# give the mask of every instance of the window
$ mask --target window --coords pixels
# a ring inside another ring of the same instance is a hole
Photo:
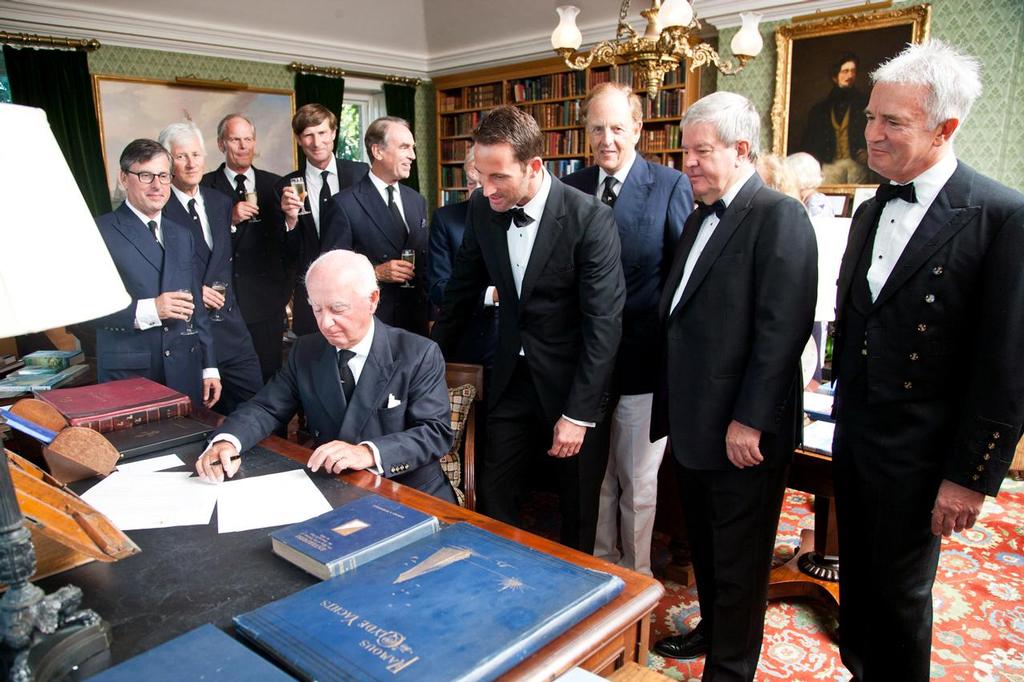
[[[336,154],[338,158],[359,161],[363,159],[363,136],[365,116],[365,103],[345,103],[342,107],[339,125],[337,149]]]

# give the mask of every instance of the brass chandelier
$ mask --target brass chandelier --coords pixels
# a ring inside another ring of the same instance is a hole
[[[731,48],[739,64],[722,59],[710,45],[698,41],[696,34],[701,26],[688,0],[652,0],[652,6],[641,13],[647,21],[646,31],[641,35],[626,21],[630,0],[621,3],[616,39],[597,44],[589,53],[580,54],[576,52],[582,43],[582,35],[575,22],[580,9],[571,5],[557,7],[559,22],[551,35],[551,45],[570,69],[583,70],[596,60],[611,65],[621,62],[630,63],[637,69],[647,94],[652,100],[656,97],[662,85],[665,74],[677,69],[683,60],[690,60],[690,70],[712,63],[725,75],[732,75],[738,72],[762,50],[763,42],[757,28],[762,15],[754,13],[741,13],[742,27],[732,39]]]

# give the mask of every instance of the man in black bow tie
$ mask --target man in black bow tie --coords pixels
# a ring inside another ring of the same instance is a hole
[[[620,244],[612,210],[595,197],[566,186],[543,169],[544,138],[534,118],[512,106],[493,109],[473,133],[475,161],[482,189],[471,197],[469,225],[447,286],[441,316],[432,333],[445,352],[454,348],[479,301],[493,303],[491,282],[499,292],[499,338],[489,395],[487,442],[478,488],[479,510],[504,522],[517,523],[516,495],[529,472],[530,455],[542,451],[558,460],[563,544],[588,552],[593,550],[597,518],[598,496],[607,457],[606,429],[603,424],[605,402],[620,337],[625,288],[620,256]]]
[[[801,202],[767,188],[755,172],[760,132],[759,115],[746,97],[719,91],[700,100],[687,110],[682,122],[684,168],[700,206],[686,222],[660,301],[663,349],[652,417],[652,439],[668,435],[680,483],[680,496],[693,554],[701,613],[700,624],[689,633],[666,638],[654,644],[656,653],[673,658],[692,658],[706,652],[705,680],[753,680],[760,652],[770,564],[788,470],[802,421],[799,355],[811,333],[816,298],[817,262],[815,234]]]
[[[937,41],[912,46],[874,72],[865,133],[869,167],[890,181],[855,214],[839,277],[833,372],[838,379],[835,407],[834,473],[842,563],[840,625],[842,658],[856,680],[927,680],[930,666],[932,592],[942,537],[972,527],[987,495],[996,495],[1011,461],[1024,419],[1024,378],[1019,359],[1024,340],[1024,196],[985,177],[955,159],[952,140],[981,90],[978,62]]]

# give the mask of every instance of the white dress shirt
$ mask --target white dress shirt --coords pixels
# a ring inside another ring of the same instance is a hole
[[[381,197],[386,207],[389,203],[387,190],[388,184],[374,174],[371,170],[368,174],[369,179]],[[408,233],[408,223],[405,219],[404,206],[402,202],[399,184],[396,182],[391,185],[394,189],[393,194],[395,203],[402,216],[406,231]]]
[[[630,171],[636,160],[635,150],[631,157],[616,173],[612,174],[617,181],[612,187],[612,192],[618,197]],[[609,175],[604,169],[599,167],[599,171],[598,184],[594,195],[600,200],[604,192],[604,184],[606,179]]]
[[[254,169],[250,166],[245,172],[241,174],[245,179],[244,184],[246,192],[256,192],[255,177]],[[230,169],[225,163],[224,168],[224,173],[233,189],[237,188],[235,177],[240,174]]]
[[[339,192],[339,182],[336,157],[332,155],[326,168],[321,170],[312,164],[307,162],[305,172],[307,196],[318,236],[321,232],[321,219],[319,207],[319,199],[323,185],[322,171],[328,171],[328,183],[332,197]]]
[[[867,276],[872,302],[876,299],[921,221],[942,188],[956,170],[957,160],[951,149],[947,154],[928,169],[913,179],[916,203],[909,203],[901,199],[893,199],[887,202],[881,212],[873,245],[870,265]]]
[[[187,214],[188,212],[188,202],[195,199],[196,205],[196,210],[199,218],[204,239],[208,247],[212,250],[213,246],[212,232],[205,209],[205,205],[201,192],[197,186],[194,191],[194,195],[189,195],[172,185],[171,188],[173,193],[181,203]]]
[[[669,310],[671,314],[680,300],[697,261],[713,234],[720,221],[719,217],[711,212],[701,224],[695,242],[688,255],[680,282],[674,293]],[[755,172],[755,168],[751,166],[726,192],[721,198],[727,209],[740,190]]]

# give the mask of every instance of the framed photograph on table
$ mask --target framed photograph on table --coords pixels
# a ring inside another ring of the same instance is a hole
[[[276,173],[286,173],[297,166],[296,151],[290,124],[294,109],[294,94],[291,90],[250,88],[240,84],[192,81],[188,84],[175,81],[93,75],[93,86],[108,186],[115,206],[123,200],[123,194],[118,185],[118,164],[120,153],[129,142],[138,138],[156,139],[162,129],[172,123],[191,120],[198,126],[204,138],[207,155],[206,172],[216,169],[224,159],[217,146],[217,125],[224,116],[231,113],[242,113],[255,124],[257,140],[255,166]]]
[[[793,22],[776,30],[777,63],[775,96],[772,112],[773,152],[784,156],[798,152],[808,152],[822,164],[824,183],[820,191],[826,194],[843,193],[851,197],[858,186],[878,183],[882,179],[868,168],[864,129],[866,122],[864,114],[871,88],[869,74],[882,63],[896,55],[909,43],[921,43],[929,37],[931,5],[916,5]]]

